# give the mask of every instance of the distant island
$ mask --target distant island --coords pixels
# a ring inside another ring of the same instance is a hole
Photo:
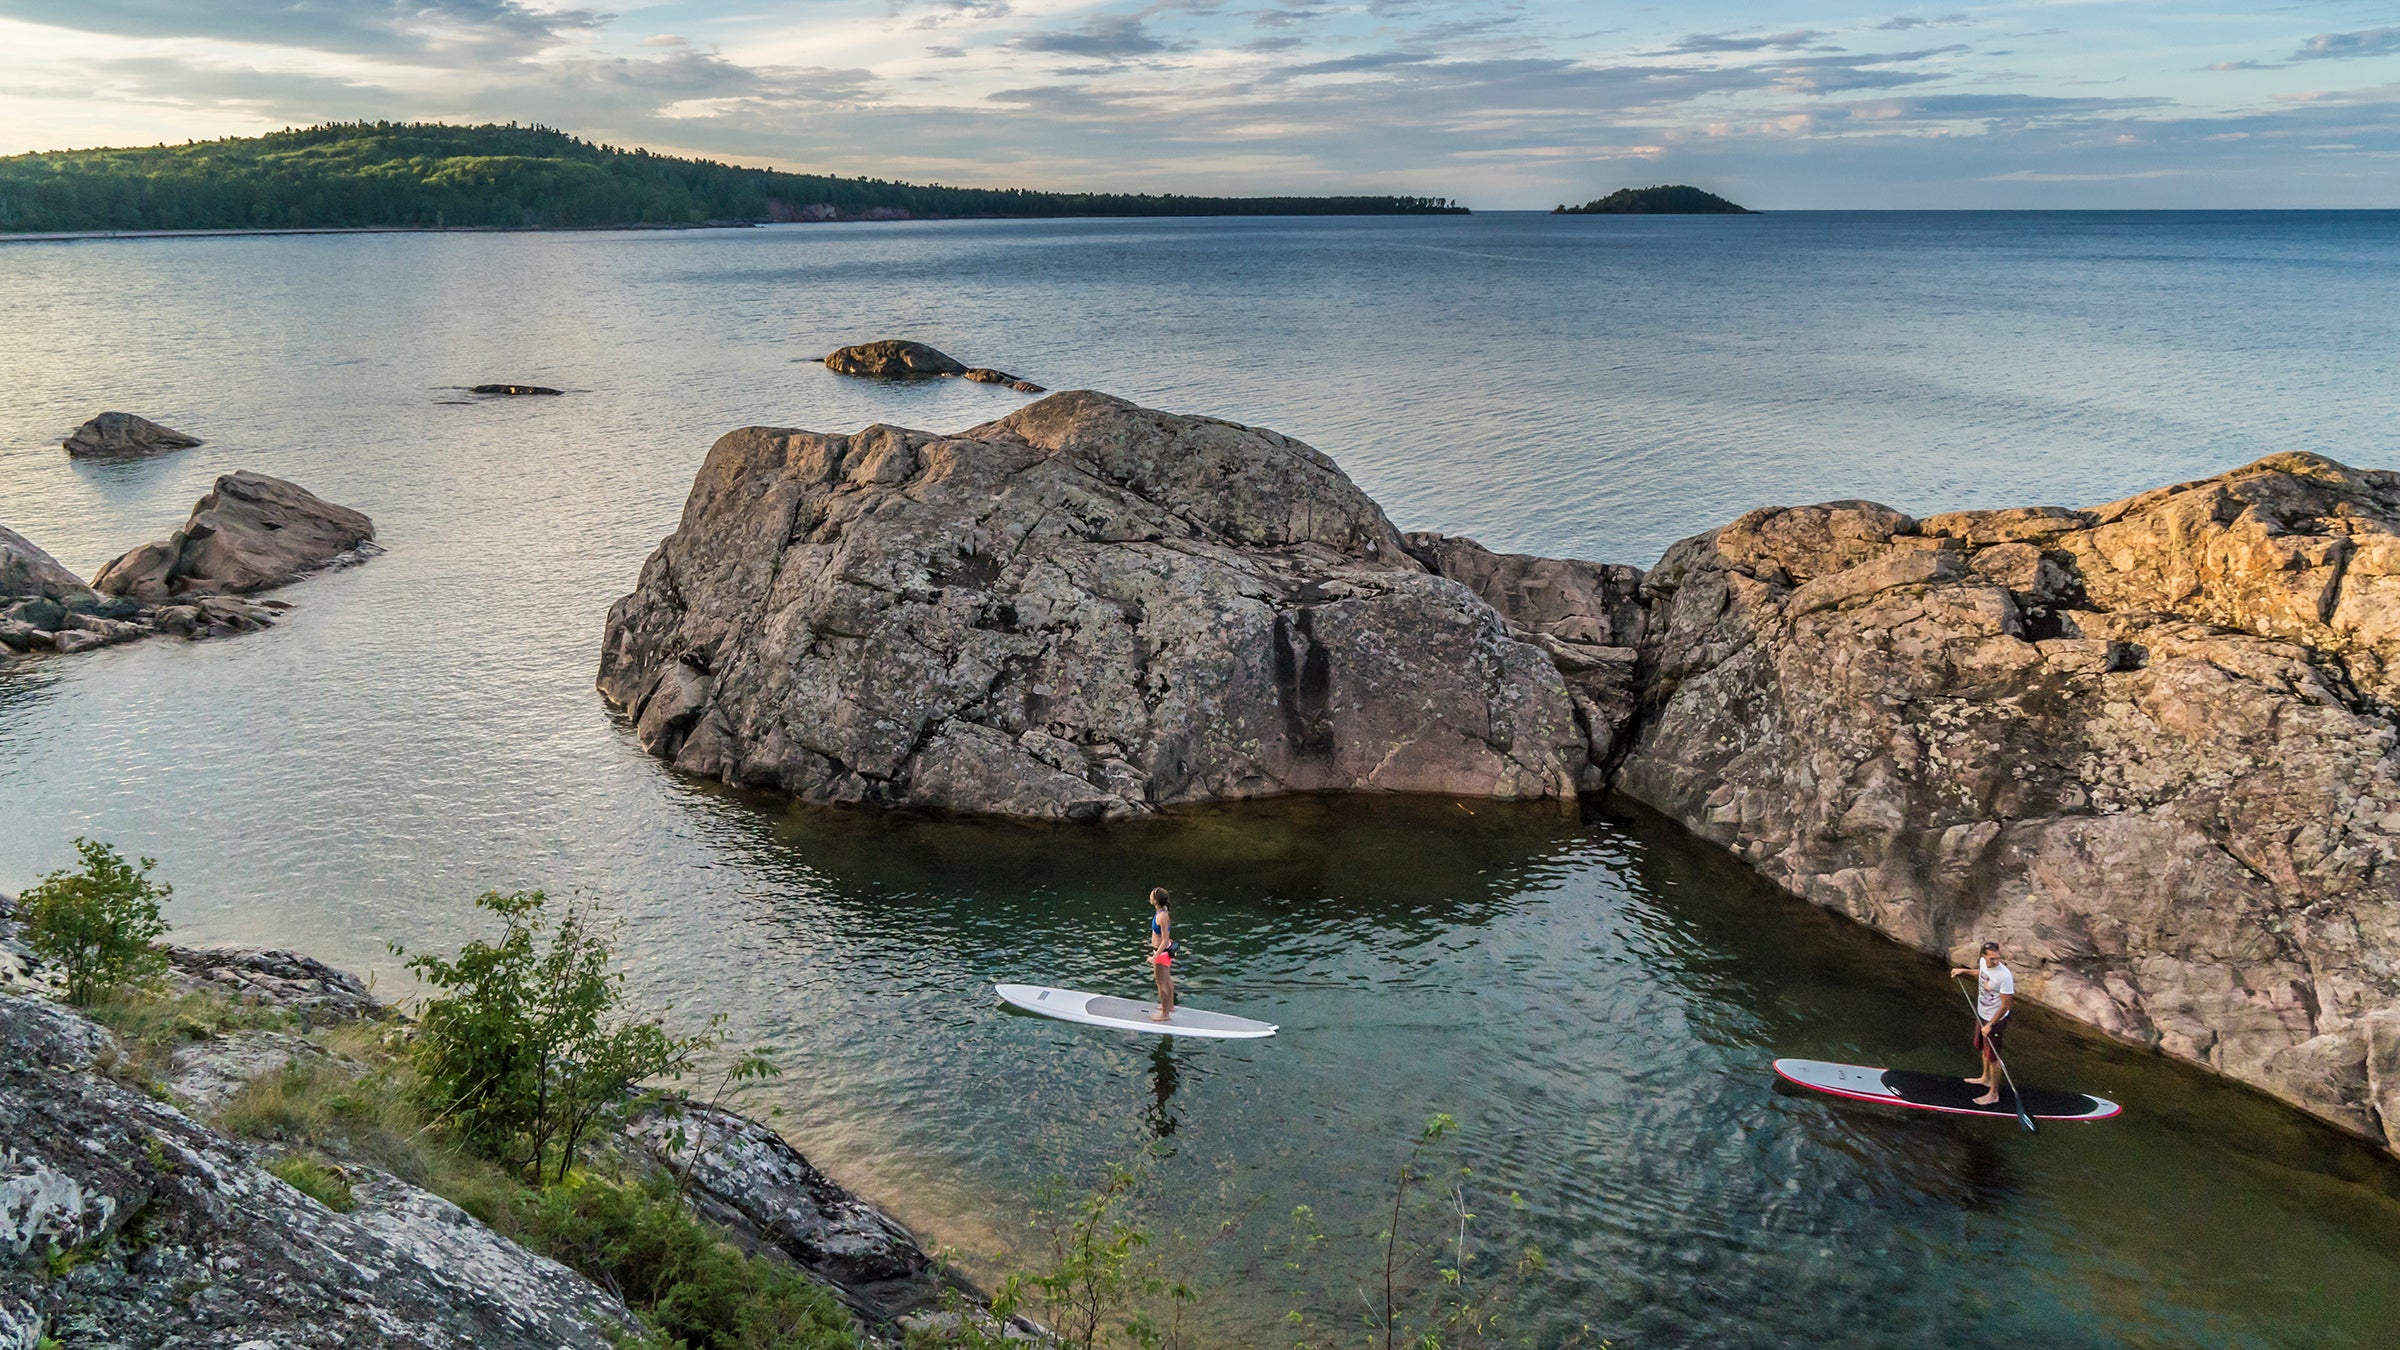
[[[280,229],[427,228],[533,229],[988,217],[1465,214],[1448,198],[1394,196],[1218,197],[965,188],[756,169],[596,144],[545,126],[358,122],[174,146],[47,152],[0,157],[0,233]]]
[[[1715,194],[1688,185],[1661,185],[1638,189],[1625,188],[1580,206],[1559,205],[1551,214],[1756,214],[1748,209]]]

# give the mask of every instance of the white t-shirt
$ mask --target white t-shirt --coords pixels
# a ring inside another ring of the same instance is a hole
[[[2015,991],[2013,974],[2005,964],[1996,962],[1989,965],[1980,965],[1978,973],[1979,999],[1977,1011],[1980,1019],[1987,1024],[2000,1013],[2002,995],[2013,995]]]

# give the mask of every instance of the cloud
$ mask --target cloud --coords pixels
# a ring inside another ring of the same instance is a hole
[[[2389,26],[2344,33],[2325,33],[2310,37],[2289,59],[2296,60],[2340,59],[2400,54],[2400,26]]]
[[[197,38],[368,56],[529,55],[605,24],[608,16],[586,9],[539,10],[513,0],[243,0],[0,0],[0,16],[59,28],[131,38]]]
[[[2216,72],[2275,70],[2288,68],[2285,63],[2263,63],[2258,60],[2245,60],[2218,62],[2203,68],[2207,71]]]
[[[1824,30],[1793,30],[1782,33],[1746,35],[1736,34],[1689,34],[1666,50],[1675,54],[1739,53],[1795,49],[1809,45],[1831,35]]]
[[[1170,50],[1170,44],[1150,32],[1141,15],[1100,15],[1078,29],[1028,34],[1018,38],[1014,44],[1020,50],[1114,60],[1157,54]]]
[[[1896,16],[1876,25],[1877,29],[1888,31],[1906,31],[1925,28],[1963,25],[1973,22],[1971,15],[1961,12],[1936,17]]]

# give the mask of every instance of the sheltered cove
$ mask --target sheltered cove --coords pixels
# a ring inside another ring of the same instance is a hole
[[[2389,886],[2400,839],[2400,476],[2295,453],[2084,511],[2047,507],[1915,517],[1867,502],[1765,509],[1673,546],[1653,569],[1492,553],[1469,540],[1402,532],[1325,455],[1276,433],[1073,391],[953,437],[879,426],[846,436],[752,427],[722,437],[702,466],[681,523],[609,614],[599,684],[647,749],[691,772],[818,801],[1072,820],[1123,818],[1190,803],[1306,791],[1394,791],[1557,801],[1616,791],[1657,808],[1793,892],[1930,953],[1998,934],[2019,958],[2025,994],[2120,1038],[2213,1068],[2387,1147],[2400,1146],[2400,915]]]

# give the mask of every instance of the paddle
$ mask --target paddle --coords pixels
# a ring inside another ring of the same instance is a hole
[[[2011,1097],[2015,1102],[2017,1116],[2024,1129],[2030,1133],[2038,1133],[2035,1123],[2024,1105],[2022,1096],[2015,1087],[2012,1075],[1994,1045],[1991,1049],[1994,1060],[2002,1069]],[[1961,979],[1959,985],[1970,1006],[1971,1015],[1980,1027],[1981,1020],[1973,992],[1968,990]]]

